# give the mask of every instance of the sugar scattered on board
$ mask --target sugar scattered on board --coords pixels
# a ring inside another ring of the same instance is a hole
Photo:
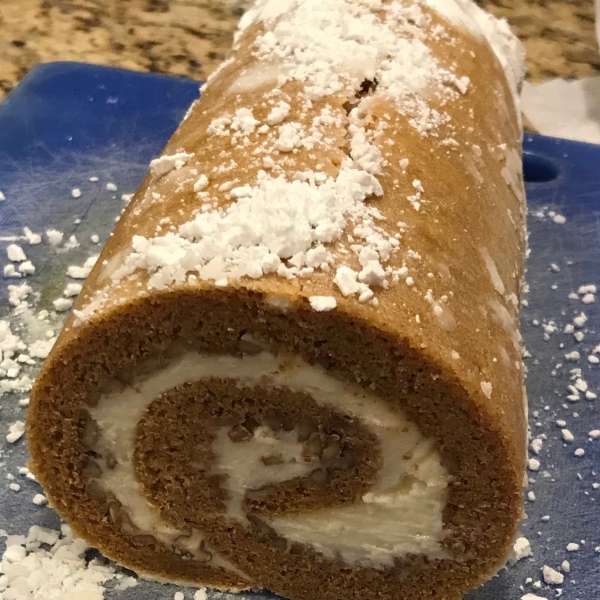
[[[63,294],[66,298],[70,298],[78,296],[82,289],[82,285],[77,283],[69,283],[65,288]]]
[[[46,237],[49,243],[54,246],[58,246],[62,242],[64,235],[63,233],[57,230],[53,229],[49,229],[44,233],[46,233]]]
[[[561,585],[564,581],[564,575],[556,570],[546,565],[544,565],[542,569],[544,581],[548,584],[555,585]]]
[[[45,495],[39,493],[34,496],[32,500],[33,504],[40,506],[47,504],[47,499]]]
[[[19,273],[21,273],[27,275],[31,275],[35,274],[35,267],[31,261],[30,260],[26,260],[19,265],[18,269]]]
[[[67,271],[67,275],[72,278],[77,279],[85,279],[90,273],[97,260],[98,256],[94,255],[89,258],[84,262],[83,266],[72,265],[68,267]]]
[[[73,301],[68,298],[58,298],[53,301],[54,308],[58,312],[64,312],[70,310],[73,305]]]
[[[532,551],[531,546],[529,541],[525,536],[521,536],[514,542],[511,553],[509,559],[509,564],[513,565],[524,558],[532,556]]]
[[[74,538],[68,525],[63,525],[60,532],[35,525],[29,529],[27,536],[7,536],[7,547],[2,557],[3,576],[0,597],[17,600],[48,600],[52,599],[91,600],[101,600],[104,596],[104,584],[112,580],[117,582],[115,589],[120,590],[135,586],[137,582],[134,578],[118,573],[111,564],[105,564],[98,560],[86,561],[86,553],[89,547],[83,540]]]
[[[23,233],[25,238],[30,245],[39,245],[42,241],[42,237],[40,234],[32,232],[30,228],[24,226]]]
[[[17,421],[10,426],[8,435],[6,437],[7,441],[12,444],[19,440],[25,433],[25,423],[22,421]]]
[[[572,433],[567,429],[562,429],[561,432],[563,440],[567,442],[571,442],[574,441],[574,437]]]
[[[16,244],[10,244],[7,248],[7,255],[9,260],[13,262],[22,262],[27,260],[25,253],[21,247]]]
[[[531,451],[537,455],[539,454],[543,446],[543,439],[538,437],[538,438],[533,439],[530,443],[530,447]],[[539,469],[539,465],[538,463],[538,467]]]

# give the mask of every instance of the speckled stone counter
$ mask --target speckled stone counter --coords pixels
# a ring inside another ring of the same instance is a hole
[[[223,58],[231,43],[231,37],[239,17],[253,0],[0,0],[0,97],[4,96],[37,63],[58,60],[74,60],[204,79]],[[526,46],[530,80],[539,81],[553,77],[581,77],[600,73],[600,57],[595,36],[593,0],[481,0],[482,4],[496,15],[506,17]]]

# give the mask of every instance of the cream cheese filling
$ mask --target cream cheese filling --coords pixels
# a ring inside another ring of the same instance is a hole
[[[358,419],[377,436],[382,448],[383,463],[374,486],[354,505],[322,509],[266,519],[269,525],[288,540],[311,546],[328,558],[340,558],[349,564],[380,567],[392,565],[395,558],[411,554],[421,554],[438,558],[446,556],[441,544],[444,538],[443,511],[446,502],[449,477],[431,440],[426,439],[402,413],[369,391],[334,378],[323,369],[288,355],[275,356],[267,352],[239,357],[188,352],[161,369],[121,391],[105,394],[89,413],[101,432],[96,446],[99,453],[110,452],[117,463],[112,469],[103,468],[98,482],[106,492],[111,492],[121,502],[135,527],[168,545],[183,534],[164,521],[157,510],[146,498],[136,476],[133,462],[136,428],[151,402],[168,390],[184,383],[210,378],[236,379],[241,388],[257,386],[280,387],[310,395],[320,405],[330,407]],[[226,487],[229,497],[225,517],[247,524],[242,508],[245,491],[310,473],[316,465],[302,461],[300,444],[294,431],[283,434],[264,427],[249,443],[234,443],[220,427],[212,446],[218,458],[213,469],[226,475]],[[264,467],[260,459],[274,450],[285,458],[281,469]]]

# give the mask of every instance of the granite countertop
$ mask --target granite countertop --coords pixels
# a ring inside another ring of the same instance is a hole
[[[33,67],[41,62],[64,60],[82,61],[139,70],[180,75],[202,80],[221,62],[230,47],[232,34],[239,18],[253,0],[2,0],[0,8],[0,99]],[[480,0],[481,4],[498,16],[506,17],[526,46],[530,81],[536,82],[553,77],[582,77],[600,73],[600,56],[595,35],[593,0]]]

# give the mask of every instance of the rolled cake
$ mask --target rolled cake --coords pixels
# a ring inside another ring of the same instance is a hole
[[[214,74],[138,190],[100,256],[67,323],[36,382],[29,409],[28,437],[33,469],[53,505],[74,530],[109,557],[149,578],[234,590],[266,588],[294,599],[456,598],[485,581],[505,563],[521,516],[526,440],[526,413],[518,320],[525,245],[525,209],[520,156],[521,129],[516,101],[523,68],[520,47],[506,26],[467,1],[262,0],[243,17],[230,58]]]

